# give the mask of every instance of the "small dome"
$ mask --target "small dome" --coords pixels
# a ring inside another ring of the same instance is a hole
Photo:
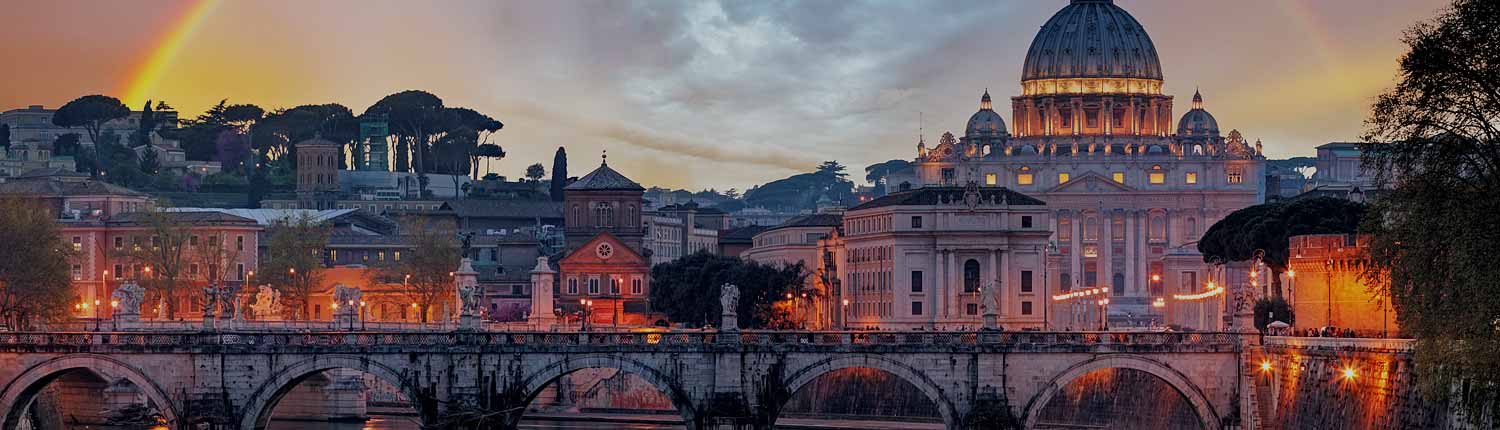
[[[1193,99],[1193,108],[1184,114],[1179,121],[1177,135],[1183,137],[1200,137],[1209,136],[1216,137],[1221,134],[1215,118],[1203,108],[1203,100],[1200,92],[1195,91]]]
[[[998,113],[993,110],[989,93],[986,90],[982,96],[980,110],[973,114],[969,120],[965,130],[965,137],[997,136],[1007,133],[1006,126],[1003,119]]]

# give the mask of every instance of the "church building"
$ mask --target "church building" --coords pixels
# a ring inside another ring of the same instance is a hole
[[[649,254],[643,250],[644,232],[642,214],[644,187],[607,166],[607,157],[597,169],[564,188],[565,249],[559,261],[557,307],[564,312],[564,320],[586,319],[591,327],[647,325],[655,321],[649,305]]]

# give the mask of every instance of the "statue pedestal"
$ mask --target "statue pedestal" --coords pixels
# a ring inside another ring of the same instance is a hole
[[[459,316],[458,330],[463,331],[475,331],[479,329],[480,325],[480,318],[476,315],[467,314]]]
[[[721,322],[720,331],[738,331],[737,314],[724,314],[721,318]]]
[[[139,313],[117,313],[114,317],[115,325],[115,329],[121,331],[129,331],[139,329],[141,325],[140,322],[141,321]]]
[[[528,324],[535,326],[538,330],[551,330],[556,323],[556,318],[554,314],[555,302],[553,295],[553,286],[556,272],[551,269],[547,257],[538,257],[536,266],[531,272],[532,292],[531,290],[530,313],[527,319]]]
[[[335,330],[351,330],[358,328],[356,315],[353,313],[339,313],[334,315]]]
[[[997,315],[992,311],[986,311],[982,317],[982,329],[987,330],[998,330]]]

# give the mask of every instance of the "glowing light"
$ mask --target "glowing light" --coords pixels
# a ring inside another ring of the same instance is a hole
[[[1175,294],[1171,297],[1175,300],[1188,301],[1201,300],[1217,296],[1224,293],[1226,291],[1221,287],[1217,287],[1210,283],[1208,284],[1212,289],[1203,292],[1191,294]]]
[[[1260,364],[1260,368],[1262,372],[1269,372],[1272,368],[1272,364],[1268,361],[1264,361]]]
[[[1151,276],[1151,280],[1154,282],[1159,282],[1161,279],[1160,275],[1156,274],[1154,274]]]
[[[1289,278],[1294,277],[1295,277],[1295,271],[1293,270],[1288,270],[1286,273]]]
[[[1342,372],[1343,379],[1351,380],[1356,377],[1356,372],[1354,368],[1350,367],[1345,367]]]
[[[152,44],[152,51],[143,61],[132,68],[132,72],[126,75],[125,87],[123,101],[135,109],[137,105],[151,98],[150,93],[154,91],[186,41],[191,40],[193,35],[218,2],[217,0],[198,0],[197,3],[187,8],[173,24],[167,26],[168,30],[162,34],[160,39]]]
[[[1153,301],[1152,306],[1156,308],[1162,308],[1166,306],[1166,303],[1164,298],[1157,298]]]

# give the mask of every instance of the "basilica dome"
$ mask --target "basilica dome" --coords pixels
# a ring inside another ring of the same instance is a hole
[[[1216,119],[1207,111],[1203,107],[1203,99],[1200,92],[1195,91],[1193,99],[1193,108],[1184,114],[1180,119],[1177,131],[1177,136],[1184,137],[1219,136],[1220,132]]]
[[[1142,25],[1123,9],[1113,4],[1113,0],[1072,0],[1070,4],[1053,15],[1042,27],[1033,40],[1024,62],[1021,81],[1054,79],[1097,78],[1125,78],[1158,81],[1163,79],[1162,68],[1152,41]]]
[[[1001,116],[993,110],[991,98],[989,94],[986,90],[981,99],[981,106],[979,111],[972,115],[967,124],[965,134],[966,137],[996,136],[1007,133],[1005,122]]]

